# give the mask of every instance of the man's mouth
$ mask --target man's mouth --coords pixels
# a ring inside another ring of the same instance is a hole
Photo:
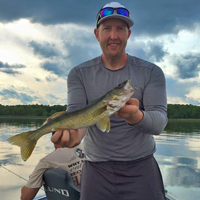
[[[112,43],[108,45],[113,46],[118,46],[120,44],[114,43],[115,44]]]

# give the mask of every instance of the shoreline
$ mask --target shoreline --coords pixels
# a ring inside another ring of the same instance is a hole
[[[172,121],[194,121],[192,122],[196,121],[200,121],[199,117],[198,119],[196,118],[186,118],[188,119],[184,118],[180,118],[174,119],[172,118],[167,120]]]
[[[45,119],[49,117],[47,116],[20,116],[6,115],[0,115],[0,118],[8,118],[23,119]]]
[[[0,115],[0,118],[9,118],[24,119],[46,119],[49,117],[47,116],[22,116],[8,115]],[[200,119],[192,118],[186,118],[188,119],[184,118],[178,118],[176,119],[170,118],[167,120],[172,121],[191,121],[189,120],[194,121],[200,121]]]

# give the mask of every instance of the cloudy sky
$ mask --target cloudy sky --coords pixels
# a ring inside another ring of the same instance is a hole
[[[98,43],[95,38],[93,32],[95,25],[96,15],[100,8],[110,1],[81,0],[0,0],[0,104],[5,105],[28,104],[48,104],[50,105],[67,103],[67,86],[66,81],[69,71],[78,64],[94,57],[101,55],[101,50]],[[154,63],[161,67],[165,73],[167,85],[168,103],[179,104],[187,104],[200,105],[200,99],[200,0],[122,0],[119,2],[129,9],[131,16],[135,23],[132,28],[132,34],[129,40],[127,48],[128,53],[149,61]]]

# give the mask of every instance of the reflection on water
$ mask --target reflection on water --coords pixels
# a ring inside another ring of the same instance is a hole
[[[48,134],[42,137],[38,142],[30,158],[25,162],[21,159],[19,147],[9,144],[6,140],[10,137],[16,134],[27,131],[36,129],[36,128],[40,127],[45,120],[43,119],[10,119],[8,118],[4,119],[0,118],[0,181],[0,191],[1,197],[0,199],[5,200],[9,200],[20,199],[20,195],[21,187],[26,184],[25,178],[27,180],[29,176],[40,159],[45,156],[49,153],[53,151],[53,146],[50,140],[51,134]],[[38,193],[40,194],[44,193],[42,190]],[[9,170],[15,173],[15,174],[8,171]]]
[[[179,133],[185,133],[183,134],[190,133],[196,133],[194,132],[200,133],[200,120],[196,119],[197,120],[178,120],[174,119],[174,120],[171,119],[167,125],[165,129],[166,132],[170,134],[171,133],[173,134],[174,132]]]
[[[200,120],[190,120],[186,121],[176,120],[170,120],[167,126],[162,134],[158,136],[155,136],[157,147],[157,151],[155,155],[160,166],[164,181],[165,187],[167,191],[178,199],[189,200],[195,200],[199,199],[200,189]]]
[[[7,129],[7,125],[9,125],[9,129],[9,130],[7,130],[8,132],[10,129],[14,129],[20,127],[23,129],[24,128],[32,128],[34,129],[42,125],[42,123],[46,120],[44,119],[36,119],[32,118],[34,119],[20,118],[0,118],[0,128],[3,129]],[[0,134],[3,133],[1,129]],[[19,129],[20,131],[22,130],[20,129]]]
[[[195,200],[199,199],[200,189],[200,121],[194,121],[190,120],[186,121],[174,120],[170,120],[167,126],[162,134],[158,136],[155,136],[157,147],[157,151],[155,155],[160,167],[163,176],[165,187],[169,194],[171,194],[179,200]],[[22,177],[21,178],[15,175],[0,166],[0,181],[0,187],[1,199],[7,200],[12,199],[20,199],[20,189],[26,182],[22,178],[27,179],[37,163],[40,159],[52,151],[53,151],[53,146],[50,140],[51,133],[44,136],[38,141],[37,145],[28,161],[23,162],[20,156],[20,151],[18,147],[9,144],[6,140],[11,136],[29,130],[33,130],[42,125],[44,119],[0,119],[0,164],[10,170]],[[43,191],[39,192],[43,194]]]

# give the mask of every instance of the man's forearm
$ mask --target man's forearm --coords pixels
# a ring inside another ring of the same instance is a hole
[[[21,189],[21,200],[32,200],[36,195],[40,188],[29,188],[25,186]]]
[[[144,115],[142,120],[137,124],[133,126],[138,129],[139,129],[141,133],[154,135],[158,135],[162,132],[166,125],[168,121],[167,114],[165,111],[143,111]]]

